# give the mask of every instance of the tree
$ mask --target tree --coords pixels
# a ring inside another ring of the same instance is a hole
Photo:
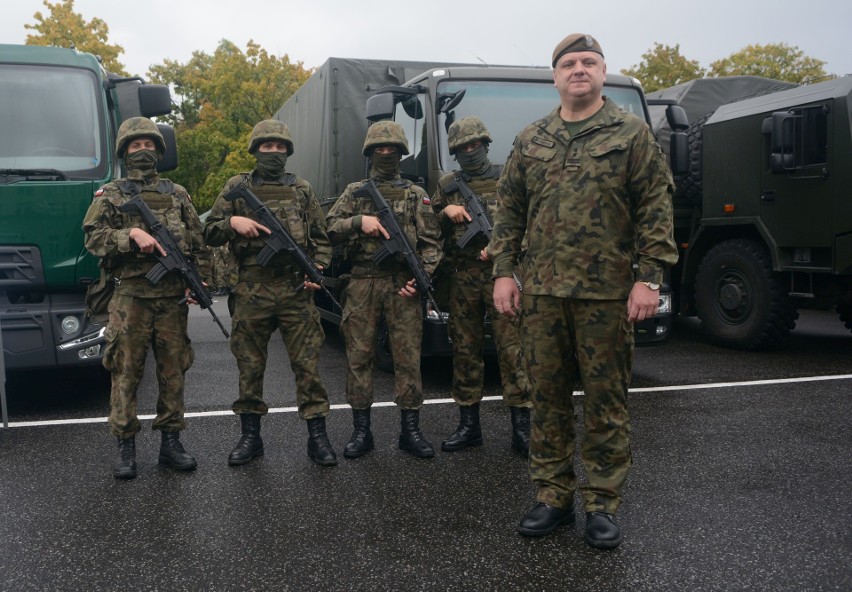
[[[301,62],[291,63],[288,56],[277,57],[269,54],[253,41],[248,42],[245,53],[228,40],[221,40],[213,55],[196,51],[185,65],[169,59],[149,69],[148,76],[152,82],[170,85],[176,94],[176,106],[173,113],[165,119],[175,127],[181,164],[169,177],[188,188],[198,210],[202,212],[210,207],[227,179],[232,175],[254,168],[254,158],[247,153],[248,139],[253,126],[261,120],[270,118],[309,77],[313,71],[304,68]]]
[[[655,43],[653,48],[642,55],[643,61],[629,69],[622,69],[621,74],[639,79],[646,93],[668,87],[704,76],[704,70],[696,60],[690,60],[681,55],[679,44],[672,47],[658,43]]]
[[[781,42],[762,45],[757,44],[749,45],[727,57],[710,63],[709,76],[756,75],[796,83],[802,83],[811,81],[827,76],[823,67],[826,62],[806,56],[798,47]]]
[[[105,68],[110,71],[121,76],[128,75],[118,58],[125,51],[121,45],[108,43],[109,27],[103,20],[96,18],[86,22],[80,14],[74,12],[74,0],[65,0],[52,4],[47,0],[42,2],[51,12],[47,17],[38,10],[34,15],[37,24],[24,24],[25,29],[36,31],[36,33],[27,35],[25,44],[43,46],[74,47],[80,51],[91,53],[100,57]]]

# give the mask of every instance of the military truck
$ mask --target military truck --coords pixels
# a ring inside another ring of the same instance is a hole
[[[671,271],[678,313],[698,316],[707,335],[721,345],[744,350],[766,349],[781,344],[795,325],[799,307],[836,308],[847,328],[852,329],[852,168],[852,77],[848,76],[820,83],[781,90],[769,88],[757,96],[723,104],[692,121],[689,130],[689,170],[679,181],[675,203],[677,240],[681,250],[681,262]]]
[[[114,156],[114,139],[121,121],[135,115],[156,116],[171,111],[169,89],[164,86],[144,84],[141,78],[121,78],[107,72],[95,56],[70,49],[0,44],[0,322],[6,369],[61,368],[97,364],[101,360],[104,328],[86,319],[84,298],[87,286],[99,278],[98,261],[84,249],[81,223],[97,187],[120,175],[120,164]],[[174,133],[169,126],[159,125],[167,143],[167,159],[158,166],[164,171],[177,166]]]
[[[289,126],[298,147],[287,168],[310,181],[328,208],[347,184],[367,177],[367,164],[360,151],[369,123],[392,118],[405,129],[411,151],[401,162],[401,175],[419,184],[432,195],[441,176],[459,167],[447,149],[447,131],[452,122],[467,115],[475,115],[484,121],[494,139],[489,150],[493,163],[504,163],[517,133],[526,125],[551,111],[559,103],[550,68],[369,60],[330,58],[285,104],[274,116]],[[643,91],[637,81],[623,76],[608,75],[604,93],[629,112],[650,122]],[[424,355],[452,355],[452,345],[447,334],[447,314],[440,314],[424,303]],[[667,287],[661,295],[661,313],[655,317],[637,325],[637,343],[659,343],[667,340],[671,321],[670,298]],[[317,303],[324,320],[337,324],[341,314],[319,293]],[[330,287],[339,288],[335,281],[346,274],[345,266],[336,259],[328,271]],[[380,362],[387,366],[389,362],[386,344],[381,339],[376,349]],[[686,126],[685,115],[678,119],[671,113],[681,137]],[[447,284],[437,277],[438,293]]]

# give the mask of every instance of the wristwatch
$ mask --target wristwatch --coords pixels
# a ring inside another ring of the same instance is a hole
[[[649,288],[650,290],[654,291],[658,291],[661,287],[659,283],[655,283],[647,281],[639,281],[638,283],[642,284]]]

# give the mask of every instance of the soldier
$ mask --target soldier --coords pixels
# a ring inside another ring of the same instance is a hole
[[[242,435],[228,459],[228,465],[242,465],[265,453],[260,434],[260,417],[269,411],[263,397],[264,375],[268,357],[267,346],[273,332],[278,328],[284,341],[296,382],[296,393],[299,416],[308,423],[307,455],[316,463],[325,466],[336,466],[337,458],[326,432],[326,417],[329,411],[328,394],[318,374],[318,362],[324,337],[318,312],[313,305],[312,291],[321,287],[305,280],[304,273],[290,254],[283,250],[274,256],[267,266],[261,266],[255,259],[265,245],[264,236],[270,234],[270,229],[258,222],[255,213],[242,199],[226,200],[225,196],[240,183],[246,183],[297,242],[320,267],[328,264],[331,252],[324,221],[315,193],[307,181],[285,172],[287,158],[294,153],[294,143],[285,123],[272,119],[259,122],[250,135],[248,150],[257,159],[254,171],[233,176],[226,183],[213,206],[205,224],[204,236],[212,247],[229,243],[239,268],[238,281],[228,302],[232,310],[232,334],[230,343],[239,371],[239,398],[233,403],[233,411],[240,416]]]
[[[486,310],[491,318],[494,338],[497,347],[504,402],[510,408],[512,428],[512,448],[528,455],[531,405],[528,380],[520,348],[517,320],[497,313],[493,306],[493,282],[486,246],[489,238],[482,232],[472,237],[464,248],[458,245],[472,219],[468,212],[458,184],[464,182],[484,205],[492,219],[497,208],[496,186],[504,166],[492,164],[488,156],[488,146],[493,139],[479,117],[469,116],[454,122],[448,130],[449,150],[462,169],[440,178],[432,203],[445,237],[443,262],[450,270],[449,329],[453,347],[453,377],[452,396],[459,406],[460,422],[455,432],[442,442],[442,450],[449,452],[483,444],[479,413],[484,381],[484,336],[483,323]]]
[[[348,185],[327,215],[329,234],[332,243],[345,245],[352,266],[351,278],[346,289],[341,327],[346,346],[348,366],[347,381],[347,399],[353,410],[354,431],[344,450],[345,458],[358,458],[375,447],[370,427],[370,410],[373,400],[373,370],[376,338],[381,318],[387,323],[395,372],[395,402],[401,409],[401,430],[399,448],[421,458],[434,457],[434,450],[419,429],[419,412],[423,398],[420,368],[422,331],[421,300],[410,271],[403,260],[389,256],[379,264],[373,264],[372,257],[389,235],[376,216],[376,209],[369,197],[354,198],[353,193],[363,185],[363,181]],[[363,147],[363,154],[370,158],[370,177],[389,204],[428,274],[434,271],[440,259],[439,225],[431,209],[429,197],[421,188],[400,177],[400,161],[403,154],[408,154],[408,144],[402,127],[391,121],[380,121],[369,127]]]
[[[572,396],[575,380],[582,381],[585,437],[581,450],[589,484],[580,488],[586,515],[585,542],[595,548],[615,548],[621,541],[621,531],[614,517],[631,462],[627,397],[633,357],[633,323],[656,314],[664,267],[677,261],[672,226],[672,177],[662,153],[646,124],[601,95],[606,71],[601,45],[590,35],[571,34],[557,45],[552,56],[554,82],[560,96],[560,106],[519,133],[497,189],[501,205],[496,217],[491,250],[494,257],[494,303],[498,311],[513,317],[520,312],[523,351],[529,363],[534,409],[530,447],[530,474],[537,491],[537,503],[522,519],[517,530],[526,536],[543,536],[564,522],[574,522],[573,499],[577,484],[572,461],[576,444]],[[511,276],[523,240],[527,247],[522,263],[523,297]]]
[[[110,302],[103,365],[111,373],[110,426],[118,440],[119,458],[112,471],[116,478],[129,479],[136,477],[135,436],[140,429],[137,413],[137,389],[142,377],[149,345],[155,355],[159,394],[156,417],[152,427],[163,434],[158,463],[183,471],[196,469],[196,460],[181,444],[178,433],[184,429],[184,375],[195,357],[187,332],[188,306],[180,300],[189,292],[179,271],[169,272],[154,286],[144,277],[158,261],[157,256],[166,254],[161,245],[146,230],[140,216],[121,212],[118,208],[138,189],[144,202],[181,244],[186,255],[199,257],[203,272],[209,272],[209,262],[203,242],[200,222],[189,195],[183,187],[159,176],[156,169],[157,159],[167,150],[163,137],[153,121],[143,117],[133,117],[121,123],[116,140],[116,156],[124,161],[128,177],[106,184],[98,190],[83,222],[86,249],[103,260],[116,283]]]

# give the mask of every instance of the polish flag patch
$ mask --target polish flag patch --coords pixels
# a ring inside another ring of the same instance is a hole
[[[104,194],[104,191],[102,187],[95,192],[94,197],[99,197]]]
[[[424,196],[422,202],[425,205],[431,205],[431,200],[429,196],[427,195],[428,196]]]

